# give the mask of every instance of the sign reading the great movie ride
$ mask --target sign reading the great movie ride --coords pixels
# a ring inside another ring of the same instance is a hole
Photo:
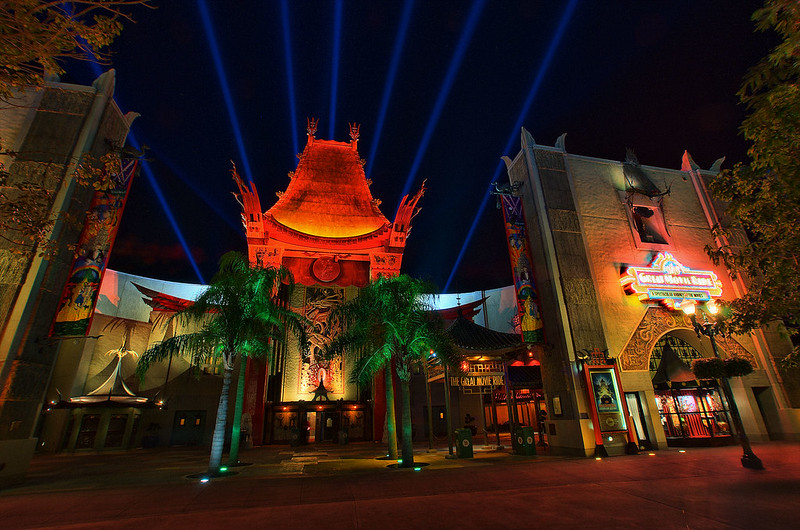
[[[714,272],[689,269],[676,260],[670,253],[664,252],[657,254],[649,266],[645,267],[628,267],[620,281],[628,294],[637,294],[640,300],[655,300],[659,301],[669,308],[674,310],[683,300],[700,301],[707,301],[722,295],[722,285]]]

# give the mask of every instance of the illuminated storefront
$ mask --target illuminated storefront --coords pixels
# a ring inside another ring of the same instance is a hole
[[[650,370],[655,391],[655,402],[668,444],[678,446],[685,445],[710,444],[712,439],[717,439],[716,443],[732,443],[731,432],[731,424],[727,404],[715,383],[708,382],[704,386],[696,380],[690,368],[692,360],[703,358],[702,354],[686,342],[677,337],[666,335],[655,344],[650,359]]]
[[[718,170],[718,163],[708,171],[701,171],[686,153],[678,170],[641,165],[631,151],[622,162],[568,154],[563,135],[553,147],[537,144],[529,132],[522,129],[521,150],[512,157],[504,157],[509,183],[495,185],[497,194],[519,198],[505,214],[519,212],[523,215],[530,259],[530,278],[536,278],[536,293],[543,325],[544,353],[540,358],[544,400],[549,414],[545,422],[551,450],[555,453],[592,455],[597,439],[594,415],[602,424],[601,409],[614,404],[596,403],[597,389],[581,366],[591,353],[602,352],[619,375],[619,388],[629,417],[621,419],[630,429],[626,436],[602,438],[610,455],[623,453],[630,437],[641,447],[661,448],[670,445],[730,443],[733,429],[728,404],[713,382],[696,382],[690,366],[693,358],[715,356],[708,338],[696,335],[693,321],[683,310],[696,309],[714,319],[715,300],[739,297],[748,288],[740,278],[731,278],[723,266],[712,263],[704,249],[717,243],[711,229],[719,223],[718,206],[707,192],[706,183]],[[771,330],[745,335],[715,337],[720,357],[746,359],[756,370],[748,376],[731,378],[734,400],[740,410],[745,430],[756,441],[785,437],[800,438],[800,391],[784,382],[777,363],[791,345]],[[735,232],[731,238],[746,237]]]

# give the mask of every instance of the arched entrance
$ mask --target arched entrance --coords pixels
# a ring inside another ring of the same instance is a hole
[[[655,395],[655,401],[668,446],[716,445],[732,443],[730,418],[727,404],[716,383],[702,384],[696,380],[691,370],[692,361],[706,356],[697,349],[687,340],[679,336],[681,332],[672,332],[664,335],[656,342],[650,356],[649,367]]]

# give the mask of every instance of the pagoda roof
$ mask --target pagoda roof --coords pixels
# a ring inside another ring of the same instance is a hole
[[[489,329],[460,316],[445,330],[447,334],[451,337],[456,346],[463,351],[475,354],[501,355],[526,348],[518,334],[505,333]]]
[[[330,238],[352,238],[374,233],[390,223],[378,208],[379,201],[373,199],[357,148],[357,142],[341,142],[330,140],[317,140],[309,133],[307,143],[291,181],[285,192],[278,194],[279,198],[275,205],[265,213],[266,218],[295,231],[312,236]]]

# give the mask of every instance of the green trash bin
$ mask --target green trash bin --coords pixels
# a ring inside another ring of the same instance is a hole
[[[516,430],[514,438],[514,453],[519,455],[530,456],[534,456],[537,454],[536,447],[535,431],[533,427],[525,426],[526,427],[521,427]]]
[[[348,431],[343,429],[338,431],[338,441],[339,445],[347,445],[349,441],[349,435]]]
[[[473,451],[472,434],[470,429],[455,429],[456,441],[456,456],[459,458],[473,458]]]
[[[520,444],[523,439],[521,432],[521,427],[517,427],[510,430],[510,438],[512,451],[514,454],[518,454],[520,450]]]

